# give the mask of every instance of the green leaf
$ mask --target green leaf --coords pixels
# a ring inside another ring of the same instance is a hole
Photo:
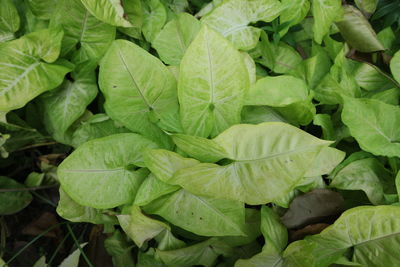
[[[246,245],[251,243],[257,239],[261,234],[260,227],[261,218],[260,216],[260,212],[261,211],[250,208],[246,208],[245,213],[245,224],[243,230],[246,236],[230,236],[220,237],[220,240],[231,247],[236,247]]]
[[[335,262],[349,248],[353,249],[352,257],[352,261],[363,266],[394,266],[397,262],[396,249],[399,243],[398,238],[400,231],[399,225],[400,211],[400,207],[394,206],[365,206],[351,209],[343,213],[339,219],[331,226],[322,231],[320,234],[310,237],[307,241],[303,240],[291,243],[284,253],[285,257],[294,262],[300,262],[304,265],[286,265],[289,266],[327,266]]]
[[[303,80],[287,75],[282,75],[280,76],[260,78],[250,89],[246,97],[245,102],[246,105],[264,105],[278,108],[277,110],[286,118],[290,121],[304,125],[309,124],[315,113],[315,108],[311,101],[312,97],[307,86]]]
[[[185,133],[204,137],[215,136],[233,124],[240,122],[240,114],[244,95],[249,85],[249,76],[242,55],[225,39],[219,34],[204,25],[186,52],[181,62],[178,89],[182,125],[184,129]]]
[[[279,216],[270,208],[262,205],[261,212],[261,231],[264,237],[265,241],[265,246],[271,248],[277,252],[282,252],[285,248],[287,244],[288,240],[288,232],[285,226],[281,222]]]
[[[168,182],[174,174],[178,170],[194,166],[201,163],[195,159],[185,158],[176,153],[167,150],[159,149],[154,149],[152,150],[147,150],[144,155],[146,167],[149,168],[152,173],[159,179],[164,182]]]
[[[255,255],[249,259],[241,259],[236,262],[234,266],[235,267],[262,267],[266,266],[281,267],[285,267],[282,256],[278,253],[274,251],[264,250],[262,252]]]
[[[352,162],[339,171],[334,177],[330,185],[332,187],[344,190],[363,190],[366,194],[373,205],[386,204],[385,193],[394,193],[394,182],[389,171],[375,158],[367,158]]]
[[[58,176],[63,189],[73,200],[82,205],[97,208],[111,208],[128,203],[133,202],[137,190],[148,172],[144,169],[133,171],[131,165],[143,166],[143,159],[141,154],[145,148],[156,148],[155,144],[142,136],[126,133],[128,134],[117,134],[102,138],[89,141],[78,148],[62,162],[58,169]]]
[[[185,242],[182,241],[173,236],[174,235],[170,232],[172,231],[163,231],[155,238],[158,244],[157,248],[160,250],[172,250],[182,248],[186,246]]]
[[[281,1],[282,5],[282,11],[280,15],[280,21],[281,25],[287,23],[289,23],[278,33],[282,36],[286,34],[290,27],[300,23],[306,16],[310,9],[310,1],[308,0],[283,0]]]
[[[377,100],[369,99],[361,99],[345,98],[343,111],[342,114],[342,120],[348,127],[352,136],[356,139],[362,149],[373,154],[392,157],[396,156],[400,157],[400,128],[396,127],[400,122],[398,122],[400,115],[400,109],[399,107],[386,104]]]
[[[123,6],[123,1],[107,0],[99,0],[95,1],[91,0],[81,0],[82,4],[86,7],[89,12],[98,19],[108,24],[115,26],[128,27],[132,27],[132,24],[124,18],[125,12]]]
[[[392,88],[397,87],[397,84],[386,74],[382,72],[379,68],[374,65],[367,63],[357,63],[358,67],[354,72],[355,78],[359,86],[368,91],[383,90]]]
[[[159,34],[161,30],[167,21],[167,11],[165,7],[160,0],[148,0],[142,2],[143,6],[143,12],[145,16],[144,17],[142,30],[143,34],[148,42],[153,42],[155,37]]]
[[[64,35],[62,51],[62,55],[72,54],[74,61],[79,63],[89,59],[99,61],[115,38],[116,28],[99,20],[90,14],[88,10],[83,6],[80,0],[59,0],[55,13],[51,20],[51,26],[60,25],[64,28]],[[78,50],[77,47],[81,47]]]
[[[240,122],[247,124],[257,124],[265,122],[286,122],[287,124],[287,120],[281,116],[278,112],[271,108],[264,106],[245,106],[242,111],[242,121]]]
[[[33,267],[47,267],[46,261],[46,257],[44,256],[40,257],[34,264]],[[3,265],[0,265],[1,267],[5,267]],[[1,260],[0,259],[0,264],[1,264]]]
[[[143,214],[138,206],[132,206],[130,210],[130,214],[126,215],[117,215],[118,220],[121,226],[124,231],[135,243],[139,248],[142,247],[145,242],[153,238],[159,234],[164,231],[170,231],[169,226],[161,222],[151,218]]]
[[[81,120],[80,124],[73,134],[71,143],[75,148],[86,142],[98,138],[108,136],[113,134],[122,133],[126,133],[130,132],[128,129],[110,119],[106,114],[101,114],[101,113],[90,117],[88,120],[82,121]]]
[[[342,19],[336,23],[343,37],[349,45],[361,52],[371,52],[383,50],[385,49],[378,39],[372,27],[364,16],[359,10],[349,4],[344,7],[344,15]]]
[[[57,210],[58,215],[65,219],[69,221],[76,222],[87,222],[95,224],[117,224],[117,219],[104,213],[100,210],[89,207],[82,206],[77,203],[68,196],[61,187],[59,191],[60,193],[60,199],[58,203]]]
[[[166,251],[156,250],[156,255],[168,266],[180,267],[184,267],[196,265],[199,265],[207,267],[212,267],[218,256],[218,254],[212,246],[218,241],[212,238],[197,244],[183,248],[172,250]]]
[[[375,11],[377,7],[378,3],[378,0],[355,0],[355,2],[358,8],[369,15],[372,15]]]
[[[166,147],[170,145],[169,140],[157,125],[168,131],[180,132],[180,124],[178,116],[178,105],[176,87],[176,80],[170,71],[156,58],[138,46],[126,40],[117,40],[112,43],[110,48],[104,57],[100,65],[99,83],[106,100],[105,107],[108,115],[114,120],[119,122],[132,131],[137,132]]]
[[[0,215],[7,215],[11,214],[16,213],[25,208],[32,201],[32,197],[30,193],[26,191],[18,191],[14,192],[0,192]],[[10,178],[4,176],[0,176],[0,189],[15,189],[24,188],[24,185],[21,184]]]
[[[30,9],[35,16],[40,19],[45,20],[50,20],[53,15],[56,9],[59,4],[60,0],[28,0],[27,3]]]
[[[95,73],[96,63],[91,62],[79,65],[78,66],[78,71],[71,73],[75,81],[65,80],[60,88],[51,91],[40,98],[41,106],[43,110],[43,120],[47,130],[53,137],[56,141],[67,144],[71,143],[71,136],[68,136],[68,130],[74,122],[83,115],[88,105],[93,101],[96,96],[98,91]]]
[[[277,18],[282,10],[281,3],[276,0],[255,0],[251,1],[237,0],[228,0],[220,4],[211,12],[202,18],[202,21],[219,32],[234,44],[237,49],[246,50],[250,50],[256,46],[262,29],[247,25],[260,21],[270,22]]]
[[[333,123],[330,116],[327,114],[316,114],[313,121],[313,124],[316,125],[320,126],[322,129],[323,135],[323,139],[328,140],[335,140],[335,132],[334,128]]]
[[[121,231],[117,230],[113,233],[113,235],[104,240],[104,246],[108,254],[112,256],[112,259],[114,266],[119,266],[124,267],[135,266],[134,263],[131,253],[132,247],[128,242],[126,236],[121,233]]]
[[[214,141],[226,150],[225,157],[233,162],[223,166],[204,163],[178,171],[168,182],[174,184],[178,184],[190,192],[201,195],[242,201],[252,205],[262,204],[272,202],[291,192],[300,179],[306,174],[310,165],[323,147],[329,146],[330,142],[318,139],[294,127],[283,123],[274,122],[255,125],[235,125],[219,135]]]
[[[390,68],[393,75],[393,76],[398,83],[400,83],[400,51],[397,51],[393,57],[390,62]]]
[[[314,40],[320,45],[325,35],[329,33],[331,26],[336,20],[340,19],[342,15],[342,11],[341,0],[313,0],[312,9],[312,13],[314,17],[314,26],[313,24]]]
[[[175,65],[179,65],[182,58],[186,51],[188,47],[195,37],[200,29],[201,25],[199,21],[189,14],[185,13],[180,13],[182,14],[178,14],[177,18],[167,23],[161,31],[155,38],[152,45],[157,51],[160,57],[166,64]]]
[[[218,144],[213,140],[207,139],[200,137],[188,135],[180,134],[174,134],[172,138],[177,147],[192,157],[201,161],[202,162],[216,162],[224,158],[227,152]]]
[[[171,185],[164,182],[159,179],[153,174],[151,173],[143,182],[140,186],[137,192],[134,203],[135,205],[142,206],[146,205],[155,200],[163,196],[171,193],[176,191],[180,189],[180,187],[175,185]]]
[[[243,203],[236,201],[199,196],[191,193],[183,189],[181,189],[173,193],[163,196],[143,207],[144,211],[151,214],[157,214],[173,224],[178,226],[193,233],[204,236],[236,236],[245,235],[243,229],[245,222],[245,209]]]
[[[20,26],[20,18],[17,10],[12,0],[0,0],[0,32],[1,34],[5,33],[9,33],[13,34],[13,33],[17,32]]]
[[[40,94],[56,87],[62,83],[65,74],[71,70],[70,67],[64,66],[60,61],[49,65],[58,58],[63,33],[59,30],[42,30],[24,36],[19,39],[4,44],[0,46],[0,112],[7,112],[11,110],[23,107],[28,102]]]
[[[305,177],[315,177],[317,176],[330,174],[337,165],[341,162],[342,162],[345,157],[346,153],[337,149],[330,147],[324,147],[317,156],[307,172],[306,171]]]

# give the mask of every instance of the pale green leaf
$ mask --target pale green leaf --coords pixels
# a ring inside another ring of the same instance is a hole
[[[71,136],[68,136],[67,131],[75,121],[83,115],[88,105],[93,101],[96,96],[98,91],[95,70],[97,64],[93,64],[93,62],[77,65],[78,71],[71,74],[75,81],[65,80],[61,87],[46,94],[39,98],[43,112],[43,118],[44,124],[47,130],[56,141],[67,144],[71,143]]]
[[[352,136],[356,139],[362,149],[373,154],[392,157],[396,156],[400,157],[400,128],[396,126],[400,123],[400,109],[399,107],[386,104],[377,100],[369,99],[363,99],[345,98],[343,111],[342,114],[342,120],[348,127]]]
[[[107,24],[99,20],[91,14],[83,5],[80,0],[60,0],[57,4],[57,8],[51,20],[51,28],[55,25],[61,25],[64,30],[64,35],[62,51],[63,55],[71,54],[75,62],[82,62],[89,59],[98,61],[104,54],[114,39],[116,30],[113,26]]]
[[[316,114],[313,121],[313,124],[316,125],[320,126],[322,128],[323,138],[326,140],[335,140],[335,132],[333,123],[331,119],[331,116],[327,114]]]
[[[155,200],[163,196],[179,190],[180,188],[179,186],[168,184],[159,179],[152,173],[143,181],[143,182],[140,186],[137,192],[135,199],[134,204],[140,206],[146,205]]]
[[[198,196],[183,189],[181,189],[173,193],[165,195],[158,199],[143,207],[144,211],[151,214],[157,214],[173,224],[178,226],[193,233],[204,236],[237,236],[244,235],[243,228],[245,224],[245,213],[244,204],[237,201],[234,201],[209,197]]]
[[[47,267],[46,261],[46,257],[44,256],[40,257],[34,264],[33,267]],[[3,267],[3,265],[0,265],[2,267]],[[1,264],[1,260],[0,263]]]
[[[95,224],[107,224],[105,223],[118,224],[117,220],[113,217],[104,213],[100,210],[90,207],[86,207],[81,205],[77,203],[73,200],[66,194],[61,187],[59,191],[60,195],[60,199],[58,203],[57,210],[58,215],[65,219],[69,221],[76,222],[87,222]]]
[[[224,166],[204,163],[178,171],[168,182],[180,185],[187,190],[197,194],[208,196],[242,201],[246,203],[254,205],[268,203],[280,198],[292,191],[299,180],[304,176],[311,164],[322,148],[328,146],[331,142],[318,139],[290,125],[276,122],[255,125],[236,125],[223,132],[214,141],[222,147],[226,153],[225,158],[234,161]]]
[[[82,205],[97,208],[111,208],[128,203],[133,202],[137,190],[148,172],[144,169],[140,169],[136,171],[131,170],[133,165],[138,166],[143,166],[143,159],[141,154],[145,148],[156,148],[155,144],[142,136],[126,133],[128,134],[117,134],[102,138],[89,141],[78,148],[62,162],[58,169],[58,177],[63,189],[73,200]]]
[[[382,44],[386,50],[392,49],[394,42],[395,44],[396,38],[395,34],[393,31],[391,27],[386,27],[377,34],[377,36],[379,40]]]
[[[367,158],[352,162],[339,171],[334,177],[330,185],[332,187],[344,190],[363,190],[366,194],[373,205],[386,204],[384,193],[393,193],[394,181],[391,176],[391,174],[377,159],[371,158]]]
[[[225,39],[218,33],[204,25],[186,52],[181,62],[178,86],[178,92],[181,111],[181,119],[184,130],[187,134],[195,135],[204,137],[215,136],[230,126],[240,122],[240,113],[244,96],[249,84],[249,76],[242,55]]]
[[[161,222],[151,218],[143,214],[138,206],[132,206],[130,210],[130,214],[117,215],[118,220],[121,226],[124,231],[135,243],[138,247],[142,247],[145,242],[153,238],[159,234],[164,231],[170,231],[169,226]]]
[[[330,147],[324,147],[320,152],[304,176],[307,177],[315,177],[317,176],[330,174],[337,165],[341,162],[342,162],[345,157],[346,153],[337,149]]]
[[[282,0],[282,10],[283,10],[280,15],[280,22],[281,24],[288,23],[288,25],[282,30],[278,33],[282,36],[287,33],[287,32],[290,27],[299,23],[303,20],[309,11],[310,9],[310,1],[308,0]]]
[[[235,267],[288,267],[284,265],[284,264],[282,256],[278,253],[278,252],[265,250],[259,253],[248,259],[241,259],[236,262],[234,266]]]
[[[192,157],[201,161],[202,162],[216,162],[224,158],[226,154],[225,150],[213,140],[207,139],[200,137],[188,135],[180,134],[174,134],[172,138],[177,147]]]
[[[218,256],[218,253],[214,250],[213,245],[218,241],[212,238],[197,244],[183,248],[172,250],[166,251],[156,250],[156,255],[168,266],[181,267],[185,267],[189,266],[198,265],[209,267],[213,266],[214,263]]]
[[[383,72],[377,67],[374,65],[366,63],[357,63],[358,66],[354,73],[355,78],[359,86],[368,91],[379,90],[383,90],[393,88],[398,86],[388,75]]]
[[[261,33],[261,29],[248,25],[259,21],[270,22],[280,15],[279,14],[282,10],[281,3],[276,0],[253,0],[249,1],[237,0],[228,0],[221,3],[223,4],[218,5],[214,10],[202,18],[202,21],[219,32],[234,44],[236,48],[243,50],[250,50],[256,46]]]
[[[58,57],[63,33],[59,30],[43,30],[23,36],[19,39],[4,44],[0,46],[0,112],[5,112],[22,107],[28,102],[40,94],[56,87],[62,83],[65,74],[71,70],[70,68],[56,63],[48,64],[54,62]]]
[[[341,34],[348,44],[357,50],[363,52],[371,52],[383,50],[385,49],[378,39],[375,32],[372,27],[364,16],[359,10],[349,4],[344,7],[344,15],[342,19],[336,23],[339,29]]]
[[[59,266],[60,267],[78,267],[79,263],[79,259],[81,254],[81,250],[78,248],[66,258],[63,260]],[[87,243],[82,243],[84,244],[76,244],[82,248],[86,246]]]
[[[314,17],[314,23],[313,27],[314,35],[314,40],[320,45],[323,40],[324,36],[328,34],[333,23],[337,20],[342,16],[342,11],[341,0],[313,0],[312,8],[312,12]]]
[[[167,21],[167,11],[165,7],[160,0],[147,0],[142,2],[144,17],[142,29],[142,33],[148,42],[153,42],[155,37],[159,34],[161,30]]]
[[[160,250],[172,250],[182,248],[186,246],[185,242],[182,241],[176,238],[171,232],[172,231],[163,231],[157,236],[155,238],[158,244],[157,248]]]
[[[32,201],[32,197],[30,193],[26,191],[18,191],[14,192],[4,192],[0,193],[0,215],[7,215],[11,214],[16,213],[25,208]],[[24,185],[21,184],[10,178],[4,176],[0,176],[0,188],[5,189],[13,189],[24,188]]]
[[[257,124],[265,122],[286,122],[287,124],[287,120],[281,116],[278,112],[271,108],[264,106],[245,106],[242,111],[242,123],[249,124]]]
[[[176,132],[180,132],[180,125],[178,113],[178,104],[176,88],[176,81],[173,75],[162,63],[159,59],[153,56],[140,47],[126,40],[115,40],[101,62],[100,67],[99,82],[101,90],[105,97],[105,108],[109,116],[114,120],[119,122],[132,131],[140,133],[160,144],[167,147],[170,145],[170,141],[157,125],[166,130]]]
[[[338,220],[331,226],[322,231],[320,234],[313,236],[306,241],[298,241],[289,245],[284,254],[284,257],[291,261],[301,263],[304,265],[286,265],[289,266],[327,266],[333,263],[340,258],[343,253],[350,247],[353,251],[351,260],[364,266],[395,266],[399,260],[396,253],[399,243],[400,227],[400,207],[396,206],[364,206],[354,208],[344,212]]]
[[[115,26],[128,27],[132,27],[132,24],[124,18],[125,12],[123,6],[123,1],[117,0],[81,0],[82,4],[86,7],[89,12],[98,19],[108,24]]]
[[[200,29],[200,22],[188,13],[182,13],[178,14],[177,18],[167,23],[161,31],[155,38],[152,45],[157,51],[160,57],[166,64],[175,65],[179,65],[181,60],[187,49],[190,44],[193,40]]]

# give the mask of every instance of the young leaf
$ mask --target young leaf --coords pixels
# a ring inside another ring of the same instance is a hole
[[[80,0],[58,0],[55,12],[51,19],[50,27],[53,27],[60,24],[64,30],[62,53],[64,55],[71,53],[74,60],[74,62],[80,63],[86,60],[93,60],[98,61],[104,54],[112,42],[115,38],[116,28],[105,23],[92,16],[87,9],[83,5]],[[81,47],[76,51],[76,47]]]
[[[331,25],[342,16],[342,11],[341,0],[313,0],[312,5],[312,13],[314,17],[314,26],[313,24],[314,40],[320,45],[325,35],[329,33]]]
[[[134,266],[134,263],[132,255],[131,256],[132,245],[128,243],[126,236],[121,233],[121,231],[117,230],[113,233],[113,235],[104,240],[104,246],[106,250],[112,257],[112,259],[114,266],[118,266],[125,267]]]
[[[117,215],[118,220],[121,226],[124,231],[135,243],[139,248],[143,246],[144,242],[148,241],[164,231],[170,231],[170,227],[162,222],[155,220],[143,214],[138,206],[132,206],[130,210],[130,214],[126,215]]]
[[[400,82],[400,51],[396,52],[392,59],[391,58],[390,64],[390,68],[394,78],[399,84]]]
[[[59,267],[78,267],[79,263],[79,259],[81,254],[81,250],[78,248],[60,263]],[[82,248],[86,246],[87,243],[82,243],[84,244],[76,244]]]
[[[280,22],[281,24],[288,23],[288,25],[282,30],[278,33],[282,36],[286,34],[290,27],[299,23],[303,20],[309,11],[310,9],[310,1],[308,0],[282,0],[282,11],[280,15]]]
[[[132,165],[139,166],[143,166],[143,159],[141,154],[145,148],[157,148],[154,143],[138,134],[117,134],[102,138],[89,141],[78,148],[62,162],[58,169],[58,176],[62,187],[71,198],[79,204],[86,206],[102,209],[111,208],[128,203],[133,202],[137,190],[141,183],[148,173],[145,169],[140,169],[136,171],[132,171]]]
[[[188,134],[204,137],[215,136],[233,124],[240,122],[240,113],[245,93],[249,85],[249,76],[242,56],[231,44],[218,33],[204,25],[187,50],[181,62],[178,86],[178,92],[181,111],[181,120],[184,131]]]
[[[245,50],[249,50],[255,47],[260,36],[261,29],[251,26],[247,26],[251,23],[255,23],[259,21],[270,22],[280,15],[279,14],[282,10],[281,3],[276,0],[255,0],[251,1],[241,0],[230,0],[222,2],[222,4],[216,7],[213,11],[202,18],[202,21],[219,32],[234,44],[237,49]]]
[[[369,99],[356,99],[346,97],[344,101],[344,106],[342,114],[342,120],[348,127],[352,136],[355,138],[363,150],[370,152],[376,155],[389,156],[389,157],[400,156],[400,128],[395,126],[400,123],[400,109],[399,107],[386,104],[377,100]]]
[[[186,51],[188,47],[195,37],[200,29],[201,25],[199,21],[192,16],[186,13],[180,13],[177,18],[167,23],[159,34],[155,38],[152,45],[157,51],[160,57],[166,64],[175,65],[179,65],[182,58]]]
[[[170,71],[156,58],[137,45],[125,40],[115,40],[101,62],[100,67],[99,82],[100,88],[106,98],[105,107],[107,113],[111,118],[119,122],[132,131],[140,133],[160,144],[166,147],[170,145],[168,137],[157,127],[156,123],[162,128],[168,131],[180,132],[180,124],[178,116],[178,105],[175,79]]]
[[[159,0],[148,0],[146,1],[142,1],[143,7],[144,17],[142,30],[143,34],[148,42],[153,42],[155,37],[158,35],[164,25],[167,21],[167,11],[163,3]]]

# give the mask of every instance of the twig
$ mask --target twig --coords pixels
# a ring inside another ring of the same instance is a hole
[[[44,146],[53,145],[58,144],[58,142],[53,141],[51,142],[47,142],[35,144],[23,147],[15,151],[21,151],[33,148]]]

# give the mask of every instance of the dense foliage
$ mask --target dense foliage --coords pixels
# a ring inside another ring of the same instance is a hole
[[[0,146],[2,175],[0,179],[0,215],[8,216],[24,209],[33,200],[32,191],[60,184],[57,214],[67,221],[102,225],[107,237],[103,244],[116,266],[194,266],[316,266],[399,266],[400,212],[398,193],[400,189],[400,49],[400,1],[372,0],[195,0],[0,0]],[[76,266],[82,249],[78,248],[61,266]],[[46,266],[46,253],[34,266]]]

